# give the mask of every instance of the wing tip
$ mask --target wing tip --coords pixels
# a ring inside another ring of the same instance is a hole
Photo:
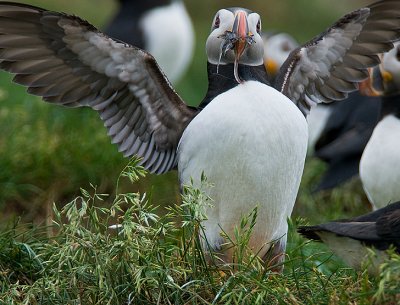
[[[320,228],[317,226],[300,226],[297,228],[297,232],[304,237],[308,239],[317,241],[321,241],[321,240],[320,236],[315,232],[320,231]]]

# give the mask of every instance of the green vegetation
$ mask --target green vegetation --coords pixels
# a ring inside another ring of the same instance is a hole
[[[392,260],[382,267],[380,278],[372,278],[365,272],[356,272],[345,267],[327,251],[315,243],[305,243],[295,232],[296,223],[290,223],[289,249],[283,274],[273,274],[272,268],[266,268],[261,261],[248,250],[246,245],[257,215],[256,208],[244,218],[231,238],[236,260],[233,265],[221,265],[214,253],[205,254],[200,248],[201,222],[205,218],[203,210],[210,200],[200,191],[187,186],[184,192],[182,205],[172,205],[164,216],[158,216],[149,196],[145,196],[138,193],[118,193],[113,197],[98,193],[94,187],[89,191],[81,190],[82,194],[59,210],[54,206],[54,223],[51,227],[39,226],[33,229],[17,223],[11,229],[0,234],[0,303],[5,304],[351,304],[394,304],[399,301],[400,257],[392,254]],[[135,181],[145,173],[132,162],[121,175]],[[106,201],[109,207],[102,207]]]
[[[369,207],[358,180],[332,192],[314,195],[309,192],[323,170],[323,165],[315,160],[308,161],[290,228],[287,259],[283,276],[274,274],[246,250],[246,234],[250,232],[255,210],[244,220],[235,239],[238,262],[235,266],[218,267],[206,265],[204,255],[199,246],[198,233],[201,229],[201,205],[208,202],[199,191],[188,188],[182,206],[175,172],[160,176],[149,175],[136,180],[143,172],[122,157],[109,139],[96,113],[87,109],[67,109],[46,104],[35,97],[28,96],[22,87],[12,84],[9,74],[0,73],[0,222],[0,304],[279,304],[396,304],[400,302],[399,273],[400,264],[398,256],[385,265],[379,278],[372,278],[365,272],[356,272],[346,267],[322,244],[305,242],[294,230],[298,224],[317,223],[331,219],[349,217],[367,212]],[[356,1],[336,0],[335,6],[316,0],[293,0],[269,2],[250,0],[245,5],[262,13],[264,27],[292,32],[301,42],[320,32],[347,10],[372,1]],[[237,1],[222,1],[187,1],[188,8],[194,20],[198,42],[193,63],[184,79],[178,84],[177,89],[184,99],[196,104],[200,101],[206,89],[206,76],[204,46],[211,19],[218,8],[237,5]],[[66,1],[26,0],[31,4],[79,15],[101,27],[112,13],[113,0],[72,0]],[[115,224],[121,224],[116,230],[108,227]]]

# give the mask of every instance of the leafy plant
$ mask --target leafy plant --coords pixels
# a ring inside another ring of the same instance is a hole
[[[206,216],[203,210],[213,202],[204,193],[203,188],[211,187],[204,177],[203,182],[199,187],[184,186],[182,204],[171,205],[165,215],[158,215],[149,195],[137,193],[118,193],[112,198],[108,195],[99,193],[93,185],[90,191],[81,190],[81,195],[60,209],[54,206],[53,235],[48,236],[49,228],[44,226],[33,228],[17,223],[9,230],[0,235],[0,278],[1,282],[0,303],[5,304],[346,304],[356,301],[360,304],[388,304],[397,302],[400,291],[398,284],[400,259],[398,255],[391,253],[391,259],[383,265],[380,279],[371,277],[365,272],[357,273],[346,267],[321,245],[304,241],[295,232],[296,222],[289,222],[289,247],[283,275],[274,273],[255,255],[248,251],[247,244],[253,227],[257,220],[257,207],[244,217],[232,236],[227,237],[235,254],[235,264],[223,264],[211,248],[204,249],[204,233],[202,223]],[[134,159],[125,169],[120,178],[127,177],[133,182],[145,175],[143,170]],[[104,202],[110,202],[109,207],[104,207]]]

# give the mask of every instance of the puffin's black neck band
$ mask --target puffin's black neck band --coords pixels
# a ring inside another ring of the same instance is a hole
[[[381,118],[386,117],[384,116],[392,114],[394,115],[398,118],[400,119],[400,93],[396,95],[386,96],[382,97],[382,105]]]
[[[210,103],[216,96],[229,90],[237,86],[238,84],[234,76],[234,64],[222,65],[217,66],[208,62],[207,64],[208,76],[208,80],[209,84],[207,93],[200,105],[199,108],[202,109]],[[240,78],[244,81],[254,80],[269,85],[267,73],[264,65],[255,66],[241,65],[239,64],[238,70]]]

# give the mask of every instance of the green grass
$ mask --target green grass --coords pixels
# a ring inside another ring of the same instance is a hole
[[[82,194],[59,210],[54,206],[53,226],[39,226],[32,229],[17,223],[10,229],[0,234],[0,304],[7,304],[396,304],[400,299],[400,257],[392,254],[392,260],[382,267],[381,275],[377,278],[370,277],[366,272],[356,272],[346,267],[320,244],[306,242],[294,232],[298,222],[290,223],[288,253],[283,274],[275,274],[247,249],[248,237],[256,220],[256,209],[250,211],[237,228],[235,236],[231,236],[235,251],[235,264],[222,266],[213,254],[209,254],[217,264],[208,264],[200,246],[201,222],[205,218],[203,210],[210,200],[200,191],[189,187],[184,192],[182,205],[172,205],[163,217],[155,213],[156,209],[150,198],[139,193],[117,193],[114,197],[99,193],[94,186],[90,191],[81,190]],[[136,167],[134,161],[121,175],[135,181],[145,173]],[[108,208],[102,207],[106,201]]]
[[[11,84],[10,75],[0,73],[0,80],[0,262],[0,304],[102,304],[144,304],[291,304],[395,304],[399,302],[399,257],[391,261],[379,278],[373,278],[364,272],[356,272],[344,266],[323,244],[305,242],[295,231],[297,224],[309,223],[313,224],[337,218],[346,218],[367,212],[370,208],[359,182],[355,180],[331,192],[313,195],[311,189],[324,169],[323,164],[315,160],[308,160],[289,232],[288,255],[283,276],[273,274],[246,251],[245,240],[238,243],[238,256],[242,259],[233,274],[234,266],[225,266],[223,276],[220,268],[208,266],[198,245],[197,232],[201,230],[197,196],[201,195],[194,190],[185,197],[186,209],[179,205],[181,201],[175,172],[160,176],[148,175],[132,184],[129,179],[118,178],[127,163],[112,145],[97,114],[87,109],[67,109],[46,104],[36,97],[28,96],[23,87]],[[331,3],[314,0],[261,1],[251,0],[245,5],[262,13],[264,27],[287,31],[303,42],[324,29],[338,17],[348,10],[370,2],[337,0],[333,9]],[[216,10],[222,7],[237,5],[237,1],[225,0],[221,2],[207,0],[186,2],[194,21],[198,43],[193,62],[186,77],[177,85],[177,91],[194,106],[200,101],[206,89],[206,77],[204,43],[209,31],[209,24]],[[32,0],[23,2],[77,14],[100,26],[104,25],[115,9],[112,0],[72,0],[68,1]],[[107,227],[116,223],[124,225],[120,233]],[[243,232],[248,232],[252,217],[243,228],[237,228]],[[94,195],[108,192],[108,196]],[[91,192],[81,192],[81,188]]]

